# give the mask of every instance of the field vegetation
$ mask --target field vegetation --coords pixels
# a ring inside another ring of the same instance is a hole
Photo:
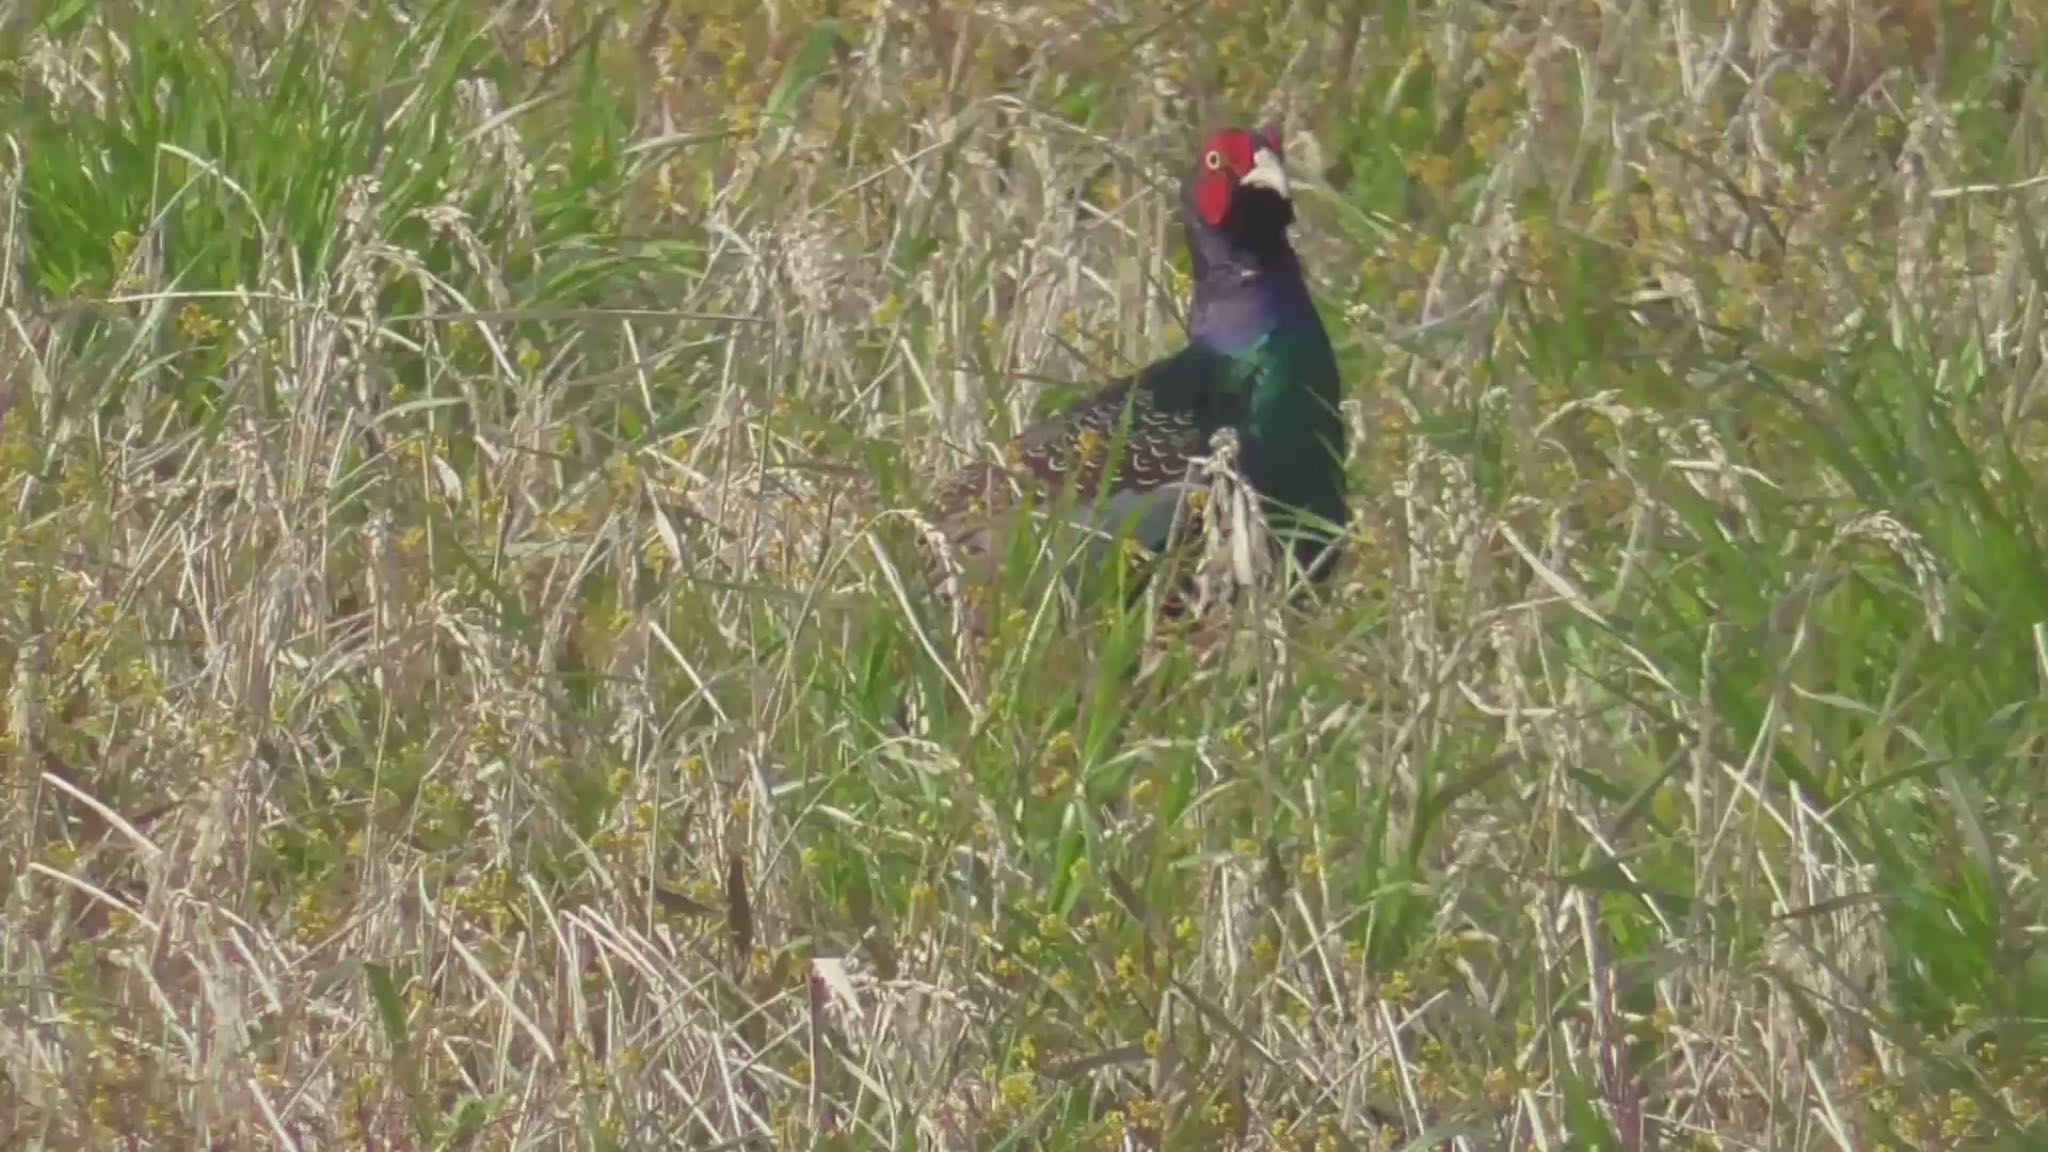
[[[0,1145],[49,1149],[1030,1148],[1943,1150],[2048,1147],[2048,516],[2047,13],[2006,0],[931,0],[15,0],[0,12]],[[964,647],[923,579],[918,511],[938,477],[1085,387],[1177,347],[1187,283],[1173,187],[1207,128],[1284,124],[1304,258],[1345,369],[1354,515],[1347,564],[1321,598],[1170,622],[1142,604],[1060,615],[1019,596],[983,646]]]

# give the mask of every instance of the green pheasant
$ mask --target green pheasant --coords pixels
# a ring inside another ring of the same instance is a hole
[[[1005,463],[973,463],[950,476],[936,494],[934,520],[955,562],[968,577],[985,576],[1004,540],[1006,516],[1030,488],[1042,502],[1068,490],[1074,518],[1102,545],[1127,540],[1157,553],[1194,514],[1188,494],[1206,487],[1200,469],[1217,431],[1236,430],[1239,474],[1260,499],[1276,538],[1290,542],[1293,560],[1313,579],[1325,577],[1333,565],[1346,516],[1344,471],[1345,428],[1337,408],[1340,388],[1334,353],[1286,234],[1294,213],[1277,133],[1227,129],[1208,137],[1182,187],[1182,212],[1194,279],[1188,345],[1024,430],[1008,447]]]

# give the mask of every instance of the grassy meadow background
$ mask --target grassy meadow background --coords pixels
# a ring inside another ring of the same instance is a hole
[[[2048,1147],[2048,707],[2046,17],[1995,0],[1299,0],[1295,3],[843,0],[217,0],[0,3],[0,1143],[11,1148],[525,1149],[529,1148],[2012,1149]],[[1086,385],[1175,347],[1187,284],[1172,187],[1206,128],[1269,117],[1286,125],[1303,253],[1345,369],[1355,518],[1349,562],[1319,605],[1249,609],[1198,642],[1139,608],[1064,621],[1021,600],[983,650],[963,650],[920,577],[918,507],[939,475]]]

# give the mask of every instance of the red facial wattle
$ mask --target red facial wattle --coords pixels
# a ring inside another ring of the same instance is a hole
[[[1212,228],[1221,228],[1230,208],[1234,192],[1235,178],[1225,172],[1209,172],[1199,177],[1194,193],[1195,205],[1205,223]]]
[[[1229,212],[1239,178],[1248,169],[1251,149],[1242,131],[1223,131],[1207,140],[1198,154],[1198,182],[1195,191],[1196,206],[1205,222],[1212,228],[1220,228]]]
[[[1270,127],[1257,135],[1239,130],[1220,131],[1207,140],[1197,155],[1197,176],[1193,192],[1194,206],[1205,223],[1212,228],[1221,228],[1228,216],[1241,179],[1255,167],[1257,148],[1268,148],[1277,155],[1281,154],[1278,128]]]

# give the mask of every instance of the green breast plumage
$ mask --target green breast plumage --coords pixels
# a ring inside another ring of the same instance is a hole
[[[1340,530],[1347,520],[1344,469],[1347,432],[1339,407],[1340,389],[1333,348],[1319,324],[1270,334],[1247,353],[1256,362],[1241,437],[1242,466],[1247,480],[1284,520],[1296,512]],[[1322,532],[1319,539],[1326,545],[1331,532]]]

